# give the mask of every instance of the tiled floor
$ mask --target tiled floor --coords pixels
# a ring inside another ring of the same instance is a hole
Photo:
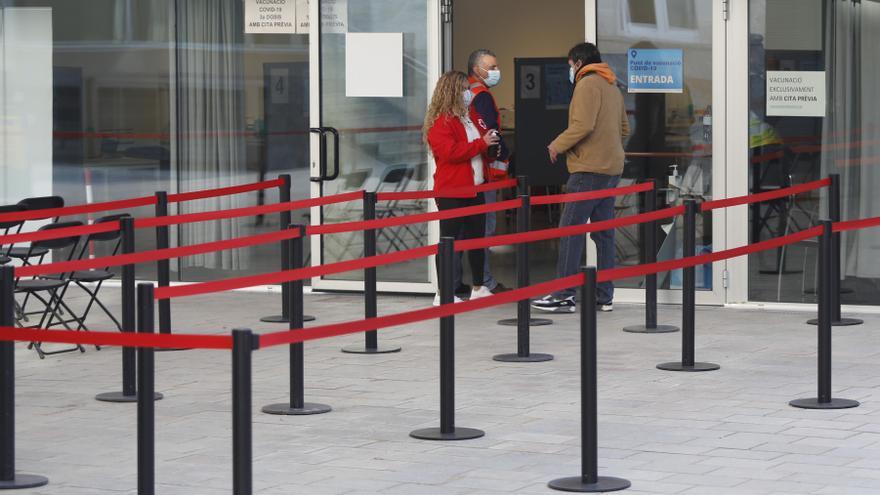
[[[338,348],[361,338],[354,336],[309,343],[306,347],[306,400],[331,404],[333,413],[306,418],[261,415],[260,406],[288,398],[288,352],[283,347],[258,351],[254,356],[254,467],[256,494],[453,494],[550,493],[545,484],[555,477],[577,475],[580,462],[578,316],[554,316],[555,325],[533,329],[532,351],[554,353],[555,361],[512,365],[491,360],[492,354],[515,351],[515,329],[494,324],[498,318],[514,316],[512,305],[457,318],[456,424],[486,430],[485,438],[444,444],[411,439],[407,434],[415,428],[438,425],[438,326],[436,320],[382,332],[380,339],[402,345],[402,353],[371,356],[344,354]],[[880,494],[880,316],[866,315],[866,325],[834,329],[834,395],[863,401],[860,408],[836,411],[802,411],[786,405],[790,399],[816,394],[816,329],[803,323],[809,314],[708,308],[698,308],[697,358],[722,364],[718,372],[687,374],[659,371],[654,364],[679,357],[680,334],[638,335],[620,332],[621,327],[641,321],[642,307],[619,305],[612,314],[599,314],[599,440],[601,473],[629,478],[634,485],[627,493],[739,494]],[[17,469],[49,476],[50,486],[22,492],[37,494],[100,495],[136,493],[135,405],[95,402],[94,394],[120,389],[118,348],[53,356],[41,361],[21,343],[17,347]],[[231,493],[230,356],[217,350],[157,353],[157,389],[166,395],[157,405],[157,494],[209,495]],[[278,296],[248,293],[229,293],[174,301],[174,327],[181,332],[226,333],[231,327],[253,326],[262,332],[279,328],[257,323],[259,316],[278,312]],[[358,295],[307,295],[306,310],[324,323],[361,318],[363,305]],[[427,297],[381,296],[380,315],[430,305]],[[661,307],[661,322],[677,323],[679,307]]]

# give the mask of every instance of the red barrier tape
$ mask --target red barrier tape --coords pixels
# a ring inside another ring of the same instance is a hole
[[[241,277],[187,285],[157,288],[154,293],[155,299],[167,299],[213,293],[262,285],[270,285],[351,271],[397,263],[426,257],[437,253],[437,245],[431,245],[403,251],[323,265],[279,272]]]
[[[125,209],[156,205],[156,196],[143,197],[72,206],[66,207],[35,210],[28,210],[20,212],[12,212],[0,214],[0,222],[7,222],[42,219],[78,215],[99,212]],[[172,194],[168,196],[169,202],[180,202],[235,194],[266,189],[279,186],[283,183],[282,179],[275,179],[270,181],[206,190]]]
[[[625,187],[576,193],[540,196],[532,197],[530,201],[532,205],[545,205],[571,202],[602,199],[636,193],[650,191],[654,189],[654,182],[646,182]]]
[[[837,233],[880,226],[880,217],[872,217],[872,218],[848,221],[835,223],[833,226],[833,232]]]
[[[518,208],[522,205],[520,198],[507,201],[426,213],[381,219],[309,226],[306,231],[310,235],[322,235],[369,230],[441,220],[463,217]]]
[[[48,240],[92,234],[102,233],[116,231],[120,229],[120,225],[117,220],[116,222],[105,222],[89,225],[41,230],[30,232],[0,236],[0,245]]]
[[[684,206],[678,206],[652,212],[593,223],[533,231],[522,233],[508,234],[490,237],[463,240],[455,242],[455,251],[466,251],[504,245],[510,245],[578,235],[610,229],[673,217],[684,213]]]
[[[830,178],[823,179],[782,189],[756,194],[704,202],[700,205],[701,211],[707,212],[716,209],[768,201],[815,190],[830,186],[831,182]]]
[[[598,272],[598,281],[602,282],[639,277],[650,274],[670,271],[728,259],[784,246],[821,235],[823,227],[819,226],[797,233],[749,245],[687,258],[663,261],[647,265],[641,265],[605,270]]]
[[[478,186],[474,186],[451,189],[443,192],[444,195],[462,195],[467,194],[472,197],[481,192],[491,191],[516,187],[519,182],[515,179],[507,179],[502,181],[485,183]],[[377,194],[378,201],[395,200],[407,200],[430,199],[437,197],[437,192],[430,190],[425,191],[382,192]]]
[[[96,345],[143,348],[190,349],[204,349],[225,350],[232,349],[232,337],[215,335],[199,335],[142,333],[128,332],[100,332],[84,331],[29,329],[23,329],[12,327],[0,327],[0,340],[12,341]]]
[[[227,219],[297,210],[362,199],[364,191],[356,191],[331,196],[274,204],[205,212],[194,213],[165,217],[152,217],[135,219],[135,228],[147,228],[216,220]]]
[[[57,208],[53,208],[37,210],[29,210],[18,212],[13,212],[0,214],[0,222],[11,222],[52,218],[64,216],[80,215],[97,212],[141,207],[155,205],[157,200],[155,196],[128,199]]]
[[[511,303],[575,286],[583,283],[583,273],[505,292],[492,296],[451,304],[411,311],[392,315],[309,328],[261,335],[261,343],[264,348],[286,344],[290,344],[385,328],[444,317]]]
[[[299,229],[285,229],[268,233],[233,239],[179,247],[90,259],[59,262],[49,264],[20,266],[15,268],[15,277],[26,277],[70,272],[80,270],[100,269],[131,264],[144,263],[162,260],[196,255],[257,245],[291,239],[299,237]]]
[[[208,190],[169,194],[168,199],[169,203],[181,202],[225,196],[263,190],[278,187],[284,184],[284,180],[280,178],[251,184],[231,186]]]

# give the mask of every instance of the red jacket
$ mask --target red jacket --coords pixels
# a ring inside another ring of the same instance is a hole
[[[443,193],[448,190],[474,186],[474,176],[471,164],[471,159],[476,156],[481,155],[484,170],[484,177],[488,180],[490,174],[486,165],[488,158],[486,154],[488,147],[484,139],[478,139],[469,143],[466,131],[464,126],[457,117],[447,115],[439,117],[428,132],[428,141],[435,161],[436,169],[434,175],[434,192],[440,197],[473,197],[473,194],[461,193]],[[482,137],[489,130],[479,125],[479,118],[472,109],[469,114]]]

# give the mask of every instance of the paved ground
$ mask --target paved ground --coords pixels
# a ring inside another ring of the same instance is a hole
[[[457,424],[486,430],[482,439],[452,444],[409,439],[411,429],[438,425],[437,322],[384,331],[380,340],[404,346],[401,354],[366,356],[340,354],[339,347],[358,340],[357,336],[307,344],[307,400],[333,405],[333,413],[309,417],[278,417],[259,414],[259,406],[287,399],[287,352],[283,347],[255,353],[254,473],[256,494],[438,494],[551,493],[545,483],[555,477],[577,475],[580,461],[577,315],[557,316],[555,325],[534,329],[532,350],[554,353],[554,362],[508,365],[490,360],[494,353],[515,351],[513,328],[496,326],[496,319],[513,315],[512,306],[457,318]],[[721,363],[722,370],[698,375],[658,371],[654,364],[678,358],[680,334],[636,335],[620,332],[621,327],[641,320],[641,306],[618,306],[613,314],[600,314],[600,468],[602,473],[632,479],[631,493],[736,494],[880,494],[880,316],[866,316],[867,325],[835,330],[835,395],[864,401],[860,408],[826,412],[798,410],[787,406],[789,399],[815,395],[815,328],[803,324],[807,314],[706,308],[698,308],[698,359]],[[95,402],[94,393],[119,390],[119,351],[115,349],[53,356],[41,361],[21,344],[17,348],[17,442],[19,471],[48,475],[52,484],[27,493],[75,495],[135,494],[135,406]],[[225,352],[189,351],[157,354],[157,389],[167,395],[157,406],[157,494],[211,495],[231,493],[230,357]],[[223,333],[235,326],[255,325],[258,316],[277,312],[277,296],[237,293],[175,301],[175,327],[188,332]],[[349,295],[309,295],[306,309],[325,323],[360,317],[361,298]],[[430,304],[428,297],[381,297],[381,315]],[[680,320],[678,307],[661,308],[661,320],[672,324]]]

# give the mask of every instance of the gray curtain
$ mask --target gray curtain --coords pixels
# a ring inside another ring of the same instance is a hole
[[[880,4],[875,0],[867,0],[857,4],[849,1],[831,0],[828,4],[826,48],[828,78],[829,112],[824,124],[822,163],[822,174],[840,173],[842,181],[842,213],[844,220],[872,217],[880,215],[880,163],[875,163],[880,155],[880,129],[877,125],[877,117],[880,113],[880,65],[876,50],[880,43]],[[876,261],[880,248],[880,229],[868,229],[844,234],[842,254],[844,275],[865,278],[880,278],[880,265]]]
[[[176,4],[177,70],[178,179],[181,191],[217,188],[246,182],[245,140],[241,132],[244,128],[244,89],[242,51],[243,39],[243,2],[235,0],[178,0]],[[239,237],[241,220],[233,219],[183,225],[180,232],[180,245],[189,245]],[[183,258],[182,267],[198,267],[236,270],[246,268],[247,252],[241,249]],[[243,205],[241,195],[180,203],[180,214],[233,208]]]

